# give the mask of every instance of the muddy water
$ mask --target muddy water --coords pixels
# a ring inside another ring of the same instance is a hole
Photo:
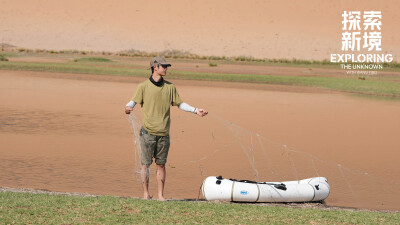
[[[190,81],[177,85],[182,99],[192,105],[209,109],[209,117],[201,118],[172,108],[171,147],[167,167],[166,198],[196,198],[203,179],[208,176],[219,175],[230,178],[270,181],[295,180],[316,176],[326,176],[332,188],[330,197],[325,201],[328,205],[375,209],[400,210],[399,150],[400,146],[400,103],[329,93],[302,93],[298,92],[239,89],[220,87],[191,86]],[[96,80],[56,79],[30,72],[14,72],[0,71],[0,186],[34,188],[51,190],[140,197],[142,189],[135,173],[138,167],[134,162],[134,142],[129,121],[122,108],[132,95],[137,83],[112,82],[109,77],[103,81]],[[151,193],[156,194],[155,173],[153,166],[151,172]],[[140,119],[140,108],[135,108],[135,113]]]

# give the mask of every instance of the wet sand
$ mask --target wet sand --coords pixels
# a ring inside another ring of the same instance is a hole
[[[201,184],[205,177],[219,175],[230,178],[271,181],[295,180],[320,175],[329,178],[332,190],[331,195],[326,201],[328,205],[375,209],[400,210],[399,164],[400,103],[395,101],[381,101],[319,90],[307,91],[289,87],[283,88],[267,85],[263,88],[230,87],[221,82],[173,81],[176,85],[183,100],[194,106],[206,108],[211,114],[204,118],[172,108],[171,149],[167,165],[166,198],[196,198]],[[0,71],[0,186],[43,189],[65,192],[82,192],[122,196],[141,196],[141,187],[135,174],[133,135],[127,117],[123,112],[124,106],[131,97],[140,79],[136,78],[130,79],[106,76],[71,75],[68,79],[59,74],[51,78],[51,73],[16,71]],[[151,172],[151,193],[156,194],[154,165]],[[135,114],[140,118],[140,108],[135,108]]]

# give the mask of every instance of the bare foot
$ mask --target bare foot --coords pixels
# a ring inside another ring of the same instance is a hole
[[[152,199],[152,196],[148,195],[145,194],[143,198],[143,199],[148,200]]]
[[[158,197],[158,201],[166,201],[166,199],[162,196],[160,197]]]

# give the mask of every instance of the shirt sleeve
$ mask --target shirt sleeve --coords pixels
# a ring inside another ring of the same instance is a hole
[[[172,106],[178,106],[183,102],[178,93],[175,86],[173,86],[172,95]]]
[[[135,102],[137,104],[143,104],[143,85],[139,85],[136,90],[131,100]]]

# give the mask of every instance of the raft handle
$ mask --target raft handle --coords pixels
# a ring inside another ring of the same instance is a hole
[[[286,185],[282,183],[280,184],[274,184],[274,186],[277,190],[278,189],[286,191],[287,189]]]

